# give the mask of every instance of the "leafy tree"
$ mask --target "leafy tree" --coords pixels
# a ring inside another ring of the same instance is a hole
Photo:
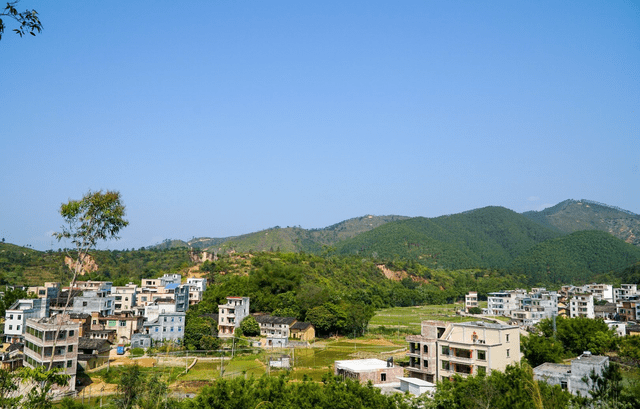
[[[258,323],[253,316],[246,316],[242,321],[240,325],[240,330],[244,336],[256,336],[260,335],[260,328]]]
[[[533,368],[546,362],[555,363],[561,363],[564,355],[564,351],[562,343],[552,338],[531,334],[531,335],[521,337],[521,349],[525,358]]]
[[[199,345],[200,349],[209,351],[214,350],[216,350],[220,348],[222,342],[219,337],[214,337],[210,335],[205,335],[201,337]]]
[[[89,406],[77,401],[69,397],[64,397],[61,401],[59,406],[63,409],[89,409]]]
[[[20,407],[28,409],[46,409],[53,408],[52,398],[50,391],[54,385],[64,386],[68,384],[69,379],[69,375],[61,374],[58,368],[47,370],[43,365],[35,368],[30,368],[26,367],[20,370],[19,375],[23,384],[27,385],[28,391],[23,397]]]
[[[347,314],[337,305],[328,302],[320,306],[313,308],[307,312],[306,319],[315,326],[316,329],[321,333],[327,334],[333,332],[338,332],[344,330],[347,322]]]
[[[468,313],[473,314],[480,314],[482,313],[482,309],[478,307],[471,307],[470,309],[469,307]]]
[[[25,290],[17,289],[9,289],[5,292],[4,297],[0,299],[0,317],[4,317],[7,309],[10,308],[13,303],[19,299],[27,298],[27,294]]]
[[[121,373],[120,379],[118,383],[116,396],[112,398],[114,406],[119,409],[130,409],[135,407],[143,392],[144,385],[143,380],[143,376],[138,365],[132,365],[126,367]]]
[[[600,319],[591,319],[584,317],[569,318],[557,317],[556,320],[557,334],[557,338],[562,344],[565,350],[574,356],[578,355],[585,351],[590,351],[597,355],[601,355],[611,350],[615,349],[616,342],[616,338],[614,330],[610,329],[604,321]],[[551,319],[544,319],[537,326],[547,338],[553,338],[553,325]]]
[[[23,12],[18,12],[16,5],[21,0],[14,0],[16,1],[7,2],[6,6],[2,12],[0,12],[0,39],[1,39],[6,27],[3,21],[3,17],[13,20],[18,24],[18,28],[12,30],[21,37],[28,33],[35,37],[37,31],[39,34],[42,30],[42,24],[38,17],[38,13],[34,10],[26,10]],[[4,237],[1,241],[4,242]]]
[[[21,397],[19,396],[15,396],[15,391],[17,391],[19,381],[17,372],[0,369],[0,409],[9,409],[18,408],[20,403]]]
[[[629,335],[622,338],[619,342],[619,355],[621,356],[628,357],[634,360],[640,360],[640,336]]]
[[[88,191],[81,200],[71,200],[67,203],[63,203],[60,208],[60,213],[65,222],[60,232],[54,233],[54,237],[59,241],[69,239],[75,246],[76,258],[74,264],[75,266],[70,286],[73,287],[78,276],[83,270],[89,252],[102,240],[119,239],[118,232],[129,224],[124,218],[125,214],[125,207],[121,200],[120,193],[116,191],[96,192]],[[65,310],[68,306],[71,298],[70,291]]]

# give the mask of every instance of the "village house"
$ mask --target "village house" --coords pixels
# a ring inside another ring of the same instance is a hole
[[[78,365],[82,367],[85,370],[93,369],[103,365],[108,362],[111,349],[111,342],[104,339],[93,339],[82,337],[78,338]]]
[[[534,376],[534,380],[540,381],[544,381],[551,385],[560,385],[562,389],[566,390],[575,395],[579,394],[584,397],[589,397],[590,386],[582,379],[588,378],[592,370],[600,376],[609,362],[609,358],[605,356],[595,356],[587,351],[577,358],[573,359],[570,365],[551,363],[545,363],[533,369]]]
[[[399,378],[403,376],[404,370],[402,367],[394,365],[392,357],[386,361],[376,359],[367,359],[347,360],[335,361],[334,366],[334,374],[346,378],[350,378],[362,383],[366,383],[370,381],[374,384],[394,383],[399,382]]]
[[[296,340],[309,342],[315,340],[315,327],[311,324],[306,322],[296,321],[290,328],[290,334],[291,338]]]
[[[235,330],[240,324],[243,319],[249,315],[249,309],[250,301],[249,297],[226,297],[227,302],[222,305],[218,305],[218,337],[222,338],[229,337],[233,337]]]
[[[593,295],[589,293],[576,293],[569,299],[569,309],[570,317],[573,318],[578,317],[595,318],[594,302]]]
[[[114,330],[116,331],[116,339],[118,343],[129,343],[134,333],[141,331],[144,324],[144,317],[135,315],[132,312],[125,312],[108,316],[101,316],[98,312],[93,312],[91,316],[91,331]]]
[[[11,343],[23,342],[24,337],[26,320],[30,318],[35,319],[44,318],[49,316],[49,306],[48,299],[44,298],[38,298],[36,299],[20,299],[13,303],[5,312],[4,335],[4,342]]]
[[[441,321],[422,321],[421,335],[408,336],[409,348],[407,355],[409,359],[408,371],[410,376],[422,379],[432,383],[449,378],[454,374],[463,376],[489,373],[493,370],[503,371],[507,365],[519,362],[521,358],[520,347],[520,335],[519,328],[515,326],[482,322],[453,323]]]
[[[286,347],[288,344],[288,339],[290,336],[290,328],[296,321],[296,319],[292,317],[277,317],[269,315],[255,314],[254,317],[259,325],[260,329],[260,335],[266,337],[264,346],[273,347]]]
[[[75,385],[77,368],[79,335],[79,324],[71,321],[67,315],[56,315],[50,318],[27,319],[26,324],[24,348],[24,366],[35,367],[49,364],[53,360],[53,367],[62,369],[62,373],[69,375],[71,378],[67,387],[71,391],[75,391]],[[59,335],[56,340],[56,331]]]
[[[153,321],[144,324],[144,333],[149,335],[154,342],[181,342],[184,337],[185,318],[186,314],[183,312],[166,312],[164,313],[160,313],[157,319]]]
[[[478,295],[476,291],[470,291],[469,293],[465,295],[465,312],[467,312],[468,313],[470,308],[478,308],[479,306],[478,299]]]

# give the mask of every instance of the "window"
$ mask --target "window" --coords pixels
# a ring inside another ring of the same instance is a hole
[[[12,327],[14,326],[10,325],[9,326],[9,330],[10,330],[14,329]]]
[[[157,331],[159,330],[157,326],[155,329],[155,332],[159,332]]]
[[[486,360],[486,351],[482,350],[478,350],[477,352],[478,360]]]
[[[561,381],[561,389],[566,390],[568,386],[566,381]]]
[[[174,327],[170,327],[170,332],[174,332]]]
[[[16,326],[16,330],[20,330],[20,327],[22,326],[18,325]]]
[[[122,327],[126,327],[126,320],[120,320],[119,323],[120,326]]]
[[[381,373],[381,382],[385,382],[386,380],[386,373]]]
[[[428,352],[428,347],[429,346],[425,345],[423,347],[423,353],[427,354]]]
[[[509,357],[510,357],[510,349],[507,349],[506,352],[506,356]]]
[[[180,325],[178,328],[178,332],[181,332],[182,331],[182,327]]]
[[[442,354],[445,355],[449,355],[450,353],[449,346],[447,346],[443,345],[442,348]]]
[[[73,365],[73,361],[69,360],[68,362],[67,360],[67,368],[71,368]]]
[[[13,314],[10,314],[9,319],[12,320],[13,320]]]
[[[83,301],[82,306],[85,307],[87,306],[87,302],[85,301]]]
[[[506,334],[506,341],[507,343],[510,342],[510,334]]]
[[[423,366],[424,368],[428,368],[428,362],[425,358],[425,360],[423,360]]]
[[[21,315],[17,315],[17,320],[21,320]]]
[[[73,351],[73,345],[69,345],[67,349],[67,352],[72,353]]]
[[[450,368],[450,362],[448,361],[442,361],[442,369],[445,370],[449,370]]]

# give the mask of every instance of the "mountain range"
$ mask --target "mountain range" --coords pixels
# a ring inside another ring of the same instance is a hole
[[[527,276],[532,282],[566,280],[588,280],[595,275],[618,272],[640,261],[640,215],[612,206],[588,200],[575,200],[569,199],[543,210],[518,213],[503,207],[492,206],[434,218],[395,216],[365,216],[346,220],[323,229],[306,230],[299,227],[273,228],[230,238],[199,238],[188,241],[167,240],[158,247],[193,247],[216,253],[272,251],[357,255],[385,261],[411,260],[432,268],[455,269],[478,268],[505,270]]]
[[[532,220],[536,224],[555,232],[555,236],[586,230],[597,230],[606,232],[630,244],[640,246],[640,215],[612,206],[585,199],[581,200],[569,199],[541,211],[529,211],[519,214],[502,207],[488,207],[471,210],[457,214],[433,218],[398,216],[399,215],[379,216],[367,215],[346,220],[321,229],[305,229],[298,227],[290,227],[282,228],[278,226],[264,230],[232,237],[218,238],[200,237],[188,241],[168,239],[153,247],[159,248],[190,247],[214,252],[245,251],[264,251],[275,250],[299,252],[321,252],[324,246],[332,246],[389,223],[402,224],[402,221],[412,220],[409,225],[439,225],[448,229],[446,220],[459,221],[464,224],[492,224],[491,216],[501,209],[510,214],[510,219],[520,227],[511,227],[529,229],[533,225],[527,225],[524,219]],[[542,230],[545,238],[553,233]],[[354,247],[344,243],[341,247]]]

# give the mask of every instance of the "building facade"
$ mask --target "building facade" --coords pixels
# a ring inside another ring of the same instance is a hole
[[[235,328],[239,327],[242,320],[249,315],[249,311],[250,301],[249,297],[226,297],[227,302],[222,305],[218,305],[219,310],[218,315],[218,336],[222,338],[227,337],[232,337],[235,332]]]
[[[79,323],[70,321],[66,315],[57,315],[50,318],[32,319],[27,318],[24,343],[24,366],[30,367],[49,366],[53,359],[53,368],[60,368],[63,373],[71,377],[67,389],[75,392],[78,353],[79,333]],[[58,335],[56,340],[56,331]]]
[[[434,382],[449,378],[454,374],[463,376],[489,373],[493,370],[504,370],[507,365],[518,362],[521,358],[520,347],[520,335],[519,328],[514,326],[481,322],[454,323],[439,321],[423,321],[421,335],[410,336],[405,339],[409,342],[409,350],[407,354],[410,361],[407,368],[411,377],[419,378],[429,382]]]

